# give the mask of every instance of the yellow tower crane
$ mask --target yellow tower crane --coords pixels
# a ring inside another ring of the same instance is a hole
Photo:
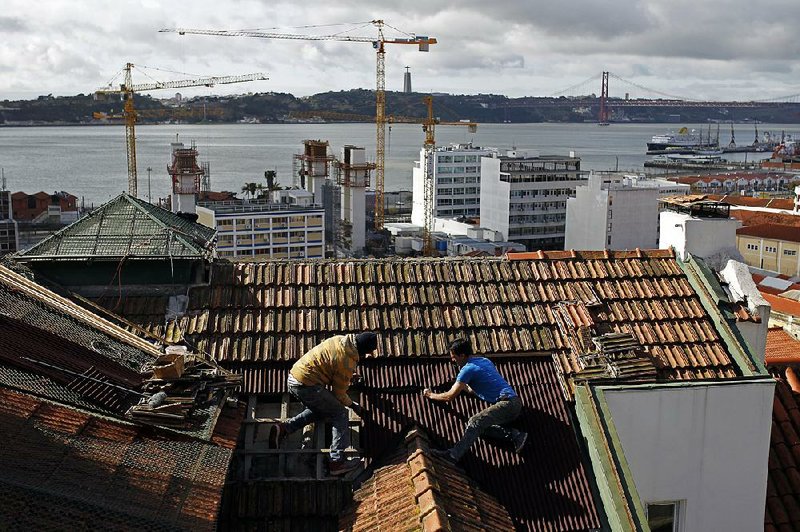
[[[423,171],[423,183],[424,197],[423,201],[424,211],[423,246],[423,256],[431,256],[433,252],[432,234],[433,230],[433,215],[434,207],[433,203],[434,189],[434,169],[435,159],[434,155],[435,147],[435,125],[456,125],[468,127],[470,132],[476,132],[478,123],[468,121],[448,122],[441,122],[433,116],[433,100],[431,96],[427,96],[423,99],[427,107],[427,117],[423,123],[423,129],[425,133]]]
[[[131,63],[127,63],[123,70],[124,74],[123,82],[116,88],[109,86],[95,91],[95,95],[119,94],[124,100],[123,115],[125,120],[126,132],[128,182],[128,194],[137,197],[137,176],[135,126],[137,115],[134,105],[134,93],[158,89],[166,89],[205,86],[211,87],[217,84],[226,84],[268,79],[265,74],[259,73],[234,76],[208,77],[186,80],[133,84],[131,71],[135,66]]]
[[[432,37],[409,34],[409,38],[385,38],[383,30],[386,25],[383,20],[372,20],[362,25],[373,25],[377,30],[377,36],[367,37],[352,36],[341,33],[326,35],[311,35],[267,32],[246,30],[215,30],[172,28],[164,28],[160,32],[174,32],[181,35],[188,34],[241,37],[300,40],[326,40],[356,42],[367,42],[372,44],[377,54],[376,76],[377,80],[376,95],[376,138],[375,227],[377,231],[383,230],[384,216],[384,180],[385,158],[385,44],[403,44],[418,45],[419,51],[428,52],[430,44],[436,44],[437,40]]]

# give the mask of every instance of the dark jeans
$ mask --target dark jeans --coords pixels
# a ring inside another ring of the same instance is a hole
[[[518,396],[510,399],[498,401],[470,418],[463,437],[451,450],[451,454],[456,460],[460,460],[479,436],[513,442],[519,431],[515,429],[502,426],[512,422],[520,415],[522,408],[522,403]]]
[[[330,421],[332,425],[332,441],[330,454],[331,460],[337,461],[345,458],[344,451],[350,444],[350,433],[348,421],[349,417],[346,407],[327,389],[318,385],[309,386],[293,384],[289,382],[288,391],[306,407],[302,412],[287,421],[285,426],[289,434],[301,429],[312,422],[323,421]]]

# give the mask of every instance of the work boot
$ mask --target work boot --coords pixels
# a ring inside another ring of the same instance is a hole
[[[273,425],[270,430],[269,439],[269,449],[279,449],[284,440],[288,434],[288,431],[286,427],[286,424],[282,422],[278,422]]]
[[[431,455],[445,460],[454,465],[458,461],[452,454],[450,449],[431,449],[430,452]]]
[[[353,459],[331,460],[329,463],[329,472],[331,476],[341,476],[362,466],[362,460],[359,458],[351,458]]]
[[[519,455],[522,451],[524,447],[527,440],[528,434],[522,431],[517,431],[513,438],[514,452]]]

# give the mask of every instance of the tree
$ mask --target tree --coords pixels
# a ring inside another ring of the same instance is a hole
[[[251,198],[255,198],[256,194],[259,190],[263,188],[260,184],[253,182],[246,182],[242,188],[242,193]]]

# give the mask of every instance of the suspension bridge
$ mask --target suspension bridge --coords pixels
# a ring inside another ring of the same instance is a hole
[[[740,101],[713,101],[671,94],[644,86],[621,77],[610,72],[602,72],[576,84],[559,91],[547,97],[530,97],[516,98],[507,102],[505,106],[511,108],[540,107],[581,107],[590,109],[600,123],[607,122],[617,114],[624,114],[624,109],[645,108],[696,108],[719,109],[750,109],[783,108],[792,113],[800,113],[800,93],[775,98]],[[621,96],[611,96],[609,90],[611,79],[615,84],[615,92]]]

